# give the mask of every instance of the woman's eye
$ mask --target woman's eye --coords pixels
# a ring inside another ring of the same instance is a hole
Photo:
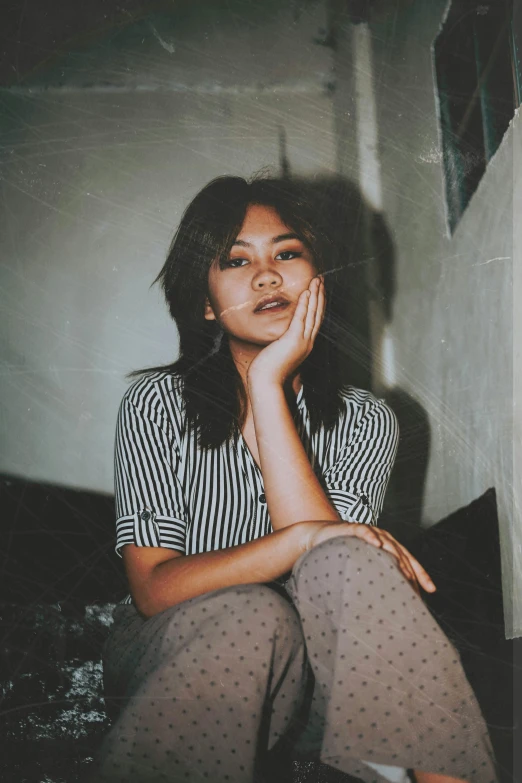
[[[238,268],[244,265],[248,261],[243,258],[233,258],[226,261],[222,262],[221,267],[224,268]]]
[[[276,257],[276,259],[285,260],[290,260],[294,258],[299,257],[302,255],[300,251],[296,251],[286,250],[288,251],[283,251],[279,253]]]

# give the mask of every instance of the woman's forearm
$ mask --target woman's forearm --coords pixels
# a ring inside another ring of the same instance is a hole
[[[340,520],[340,516],[327,497],[313,470],[298,433],[285,396],[284,389],[278,384],[254,379],[249,382],[249,393],[268,509],[274,530],[283,528],[305,520]]]
[[[147,570],[146,575],[139,576],[140,568],[136,568],[138,559],[151,555],[144,548],[136,547],[132,553],[123,551],[133,597],[138,610],[146,616],[152,616],[165,609],[193,597],[218,589],[239,584],[262,583],[271,581],[291,570],[295,562],[307,548],[310,538],[321,524],[315,523],[306,523],[281,530],[247,543],[220,550],[168,558]],[[128,567],[130,553],[135,558],[132,569]]]

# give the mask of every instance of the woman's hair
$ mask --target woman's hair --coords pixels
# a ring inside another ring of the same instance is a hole
[[[332,218],[324,198],[318,197],[318,188],[298,180],[270,177],[256,177],[249,181],[236,176],[224,176],[213,180],[199,192],[186,209],[170,247],[166,261],[155,282],[160,282],[172,317],[179,330],[180,359],[169,365],[136,372],[131,375],[160,370],[179,376],[182,381],[181,388],[187,421],[197,429],[200,447],[217,447],[234,435],[244,422],[246,411],[244,387],[231,355],[226,334],[217,322],[204,319],[205,300],[208,294],[208,272],[213,262],[228,258],[231,247],[242,227],[247,209],[252,204],[274,208],[284,224],[297,234],[311,251],[317,271],[325,274],[326,314],[312,352],[303,363],[300,370],[304,396],[310,414],[312,433],[322,425],[329,429],[336,423],[341,407],[341,386],[337,350],[339,318],[342,307],[339,295],[342,291],[339,274],[350,262],[351,256],[346,247],[340,248],[328,229]]]

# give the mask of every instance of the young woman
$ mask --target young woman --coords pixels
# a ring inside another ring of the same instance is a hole
[[[261,779],[266,754],[292,737],[295,746],[366,782],[400,780],[401,768],[410,770],[417,783],[493,783],[496,779],[487,730],[455,651],[423,604],[419,591],[436,589],[425,570],[391,535],[375,527],[395,454],[398,434],[395,417],[385,404],[364,391],[341,385],[336,359],[336,337],[341,313],[339,267],[348,264],[321,229],[319,214],[303,188],[286,180],[225,177],[211,182],[188,206],[159,279],[180,335],[180,359],[171,366],[143,373],[125,394],[119,413],[116,448],[117,547],[123,557],[131,594],[117,609],[104,660],[107,694],[117,703],[119,714],[102,748],[93,781],[202,781],[248,783]]]

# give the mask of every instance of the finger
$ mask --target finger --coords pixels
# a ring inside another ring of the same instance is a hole
[[[400,559],[401,567],[404,574],[408,580],[416,590],[419,593],[419,588],[418,581],[416,577],[415,573],[408,559],[404,557],[401,552]]]
[[[318,303],[318,282],[315,277],[310,283],[309,288],[310,294],[308,302],[308,307],[304,329],[304,339],[310,339],[314,327],[317,307]]]
[[[401,549],[397,548],[398,557],[401,569],[403,573],[408,580],[415,588],[418,592],[418,582],[414,571],[408,559],[404,555]]]
[[[436,590],[436,586],[426,570],[422,566],[404,546],[399,545],[404,552],[419,583],[427,592],[433,592]]]
[[[348,523],[350,526],[348,534],[366,541],[377,548],[382,548],[383,543],[379,535],[375,530],[375,529],[368,525],[356,523]]]
[[[397,560],[400,568],[406,578],[410,581],[415,584],[417,583],[417,576],[407,555],[409,554],[405,548],[392,536],[387,531],[381,530],[380,532],[383,538],[383,549],[393,555]]]
[[[302,334],[308,309],[308,303],[310,295],[310,291],[306,288],[299,296],[292,320],[290,324],[289,329],[295,330]]]
[[[417,593],[419,593],[418,583],[414,572],[410,565],[408,560],[403,554],[396,541],[390,536],[382,535],[386,531],[379,531],[379,536],[383,536],[379,540],[379,547],[390,553],[395,557],[398,566],[403,575],[413,586]],[[369,526],[364,525],[364,527],[374,531],[376,529]]]
[[[404,556],[394,540],[390,540],[386,537],[383,542],[383,549],[391,554],[396,558],[399,568],[407,580],[411,582],[417,582],[415,574],[408,561]]]
[[[315,341],[318,332],[322,323],[324,317],[326,300],[325,295],[324,286],[324,282],[321,278],[318,293],[318,305],[317,305],[315,321],[311,337],[312,341]]]
[[[410,552],[401,544],[390,536],[395,544],[400,550],[404,558],[406,558],[417,579],[434,587],[434,584],[427,572]]]
[[[392,545],[395,546],[400,554],[401,569],[409,575],[408,577],[416,587],[421,586],[428,592],[434,592],[436,587],[426,571],[404,546],[398,542],[389,534],[384,531],[383,532]],[[383,548],[387,549],[387,545]]]

